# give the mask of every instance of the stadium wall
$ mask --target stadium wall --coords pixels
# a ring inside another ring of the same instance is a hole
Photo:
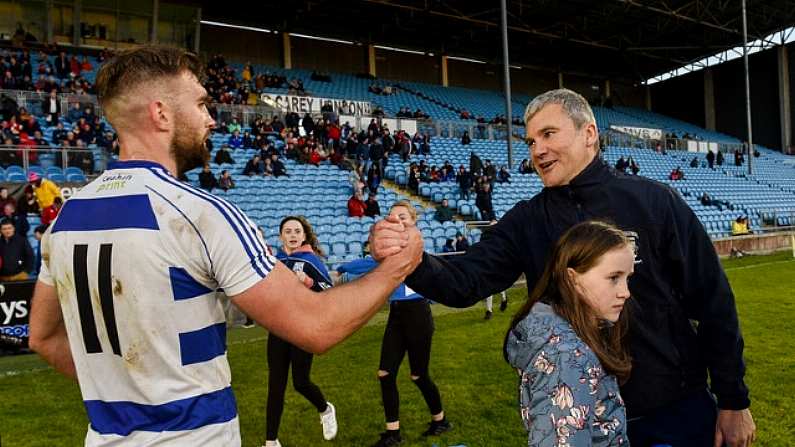
[[[254,64],[262,64],[277,67],[282,67],[282,35],[275,34],[202,25],[200,41],[202,56],[209,57],[220,53],[230,62],[234,61],[244,62],[249,61]]]
[[[367,47],[365,46],[315,40],[300,37],[290,36],[292,62],[293,68],[316,70],[323,72],[360,73],[367,73],[368,69],[367,60]]]
[[[651,85],[652,99],[652,111],[675,118],[700,126],[705,128],[704,90],[703,73],[700,71]]]
[[[440,58],[437,56],[432,56],[392,51],[380,49],[376,49],[375,53],[376,57],[376,73],[378,78],[400,81],[417,82],[433,84],[441,84],[441,75]]]

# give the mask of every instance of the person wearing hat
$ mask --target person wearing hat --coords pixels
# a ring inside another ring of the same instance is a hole
[[[41,211],[43,212],[54,204],[56,197],[64,200],[59,187],[53,182],[51,180],[45,179],[35,172],[30,172],[28,175],[28,180],[33,190],[34,195]]]

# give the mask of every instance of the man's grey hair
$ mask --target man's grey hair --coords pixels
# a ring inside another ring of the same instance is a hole
[[[534,98],[527,106],[524,116],[525,125],[541,110],[548,105],[553,104],[558,104],[573,122],[577,130],[582,129],[585,124],[592,123],[596,126],[596,121],[591,107],[583,96],[569,89],[554,89],[546,92]]]

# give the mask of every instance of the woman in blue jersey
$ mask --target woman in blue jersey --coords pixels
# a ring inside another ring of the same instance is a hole
[[[386,447],[401,444],[399,417],[399,395],[396,380],[397,373],[405,354],[408,353],[412,381],[419,389],[429,408],[432,419],[423,435],[428,436],[439,435],[451,429],[451,425],[446,419],[438,389],[429,374],[430,351],[434,326],[429,301],[406,286],[402,283],[393,293],[390,299],[390,310],[382,343],[380,363],[378,373],[386,421],[386,430],[372,447]],[[369,256],[363,259],[344,264],[338,268],[338,272],[348,277],[361,275],[375,268],[376,262]],[[417,217],[415,208],[408,201],[398,201],[391,207],[390,215],[398,218],[406,225],[415,225]]]
[[[628,320],[623,308],[629,298],[628,279],[634,271],[633,243],[616,227],[604,223],[591,221],[576,225],[566,232],[554,247],[543,274],[523,307],[514,318],[505,340],[505,358],[519,373],[520,414],[528,434],[528,446],[550,447],[569,446],[628,446],[625,408],[619,392],[619,384],[627,380],[631,369],[630,357],[626,344]]]
[[[278,432],[284,405],[284,398],[290,365],[292,370],[294,388],[315,406],[319,413],[324,439],[331,440],[337,435],[337,425],[335,407],[327,401],[320,390],[310,379],[310,373],[313,355],[293,345],[271,333],[268,337],[267,348],[267,357],[269,368],[268,393],[266,415],[266,447],[280,447]],[[277,254],[277,258],[295,273],[299,279],[309,288],[315,291],[321,291],[333,286],[329,274],[320,256],[324,256],[310,223],[302,216],[288,216],[280,222],[280,239],[283,247]]]

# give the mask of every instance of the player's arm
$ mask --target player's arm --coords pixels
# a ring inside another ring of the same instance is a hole
[[[363,325],[378,311],[391,293],[418,264],[422,251],[422,237],[416,229],[412,228],[407,246],[398,254],[388,257],[372,272],[354,281],[318,293],[307,289],[288,268],[278,262],[265,278],[244,292],[232,297],[233,302],[244,312],[269,330],[288,341],[310,352],[323,353],[346,338]]]
[[[62,314],[55,287],[38,281],[36,285],[32,301],[32,307],[30,317],[30,329],[29,346],[59,372],[77,381],[76,373]]]

